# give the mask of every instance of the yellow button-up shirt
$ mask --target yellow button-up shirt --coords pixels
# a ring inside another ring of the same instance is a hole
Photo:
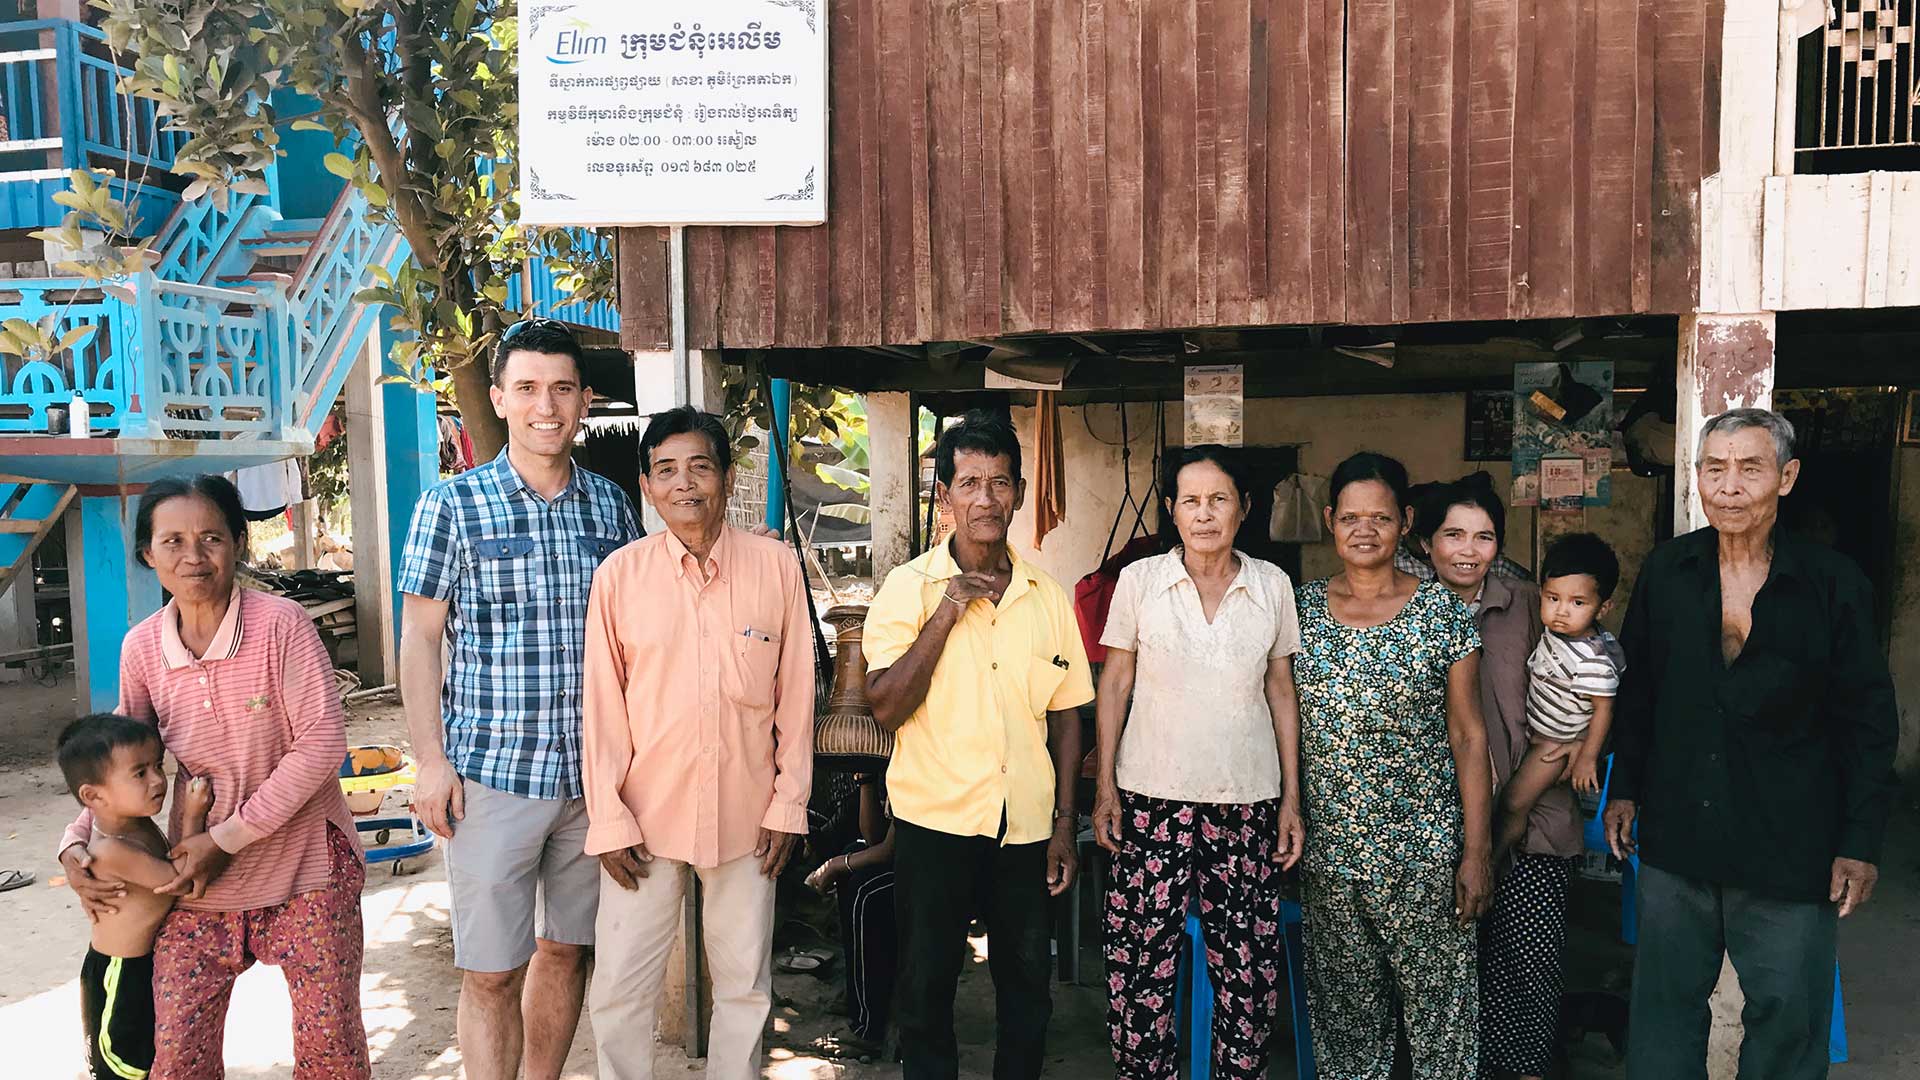
[[[998,836],[1004,810],[1006,845],[1040,842],[1051,837],[1056,778],[1047,745],[1047,712],[1076,708],[1094,699],[1090,670],[1068,593],[1055,580],[1010,550],[1012,580],[997,606],[980,599],[971,603],[952,629],[934,671],[926,698],[896,733],[895,751],[886,776],[894,816],[921,827],[961,836]],[[863,649],[870,673],[891,667],[910,650],[942,598],[948,580],[961,573],[945,543],[890,573],[871,606],[864,626]]]

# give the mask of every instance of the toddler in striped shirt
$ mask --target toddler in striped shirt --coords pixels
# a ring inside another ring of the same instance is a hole
[[[1597,793],[1599,760],[1607,738],[1624,658],[1617,640],[1597,623],[1609,609],[1619,576],[1618,559],[1607,544],[1591,532],[1566,535],[1548,548],[1542,566],[1541,615],[1544,631],[1528,662],[1530,680],[1525,709],[1531,746],[1503,790],[1494,853],[1496,866],[1524,836],[1532,806],[1554,785],[1571,780],[1578,792]]]

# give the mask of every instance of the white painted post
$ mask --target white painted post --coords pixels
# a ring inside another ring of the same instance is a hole
[[[1766,308],[1779,286],[1767,279],[1768,213],[1780,214],[1779,200],[1767,201],[1771,175],[1792,172],[1794,46],[1783,27],[1782,10],[1805,0],[1728,0],[1724,13],[1721,56],[1719,171],[1702,181],[1700,313],[1682,317],[1679,327],[1674,513],[1675,533],[1689,532],[1706,524],[1694,484],[1698,434],[1707,419],[1731,408],[1770,405],[1774,383],[1775,318]],[[1712,1080],[1732,1080],[1736,1071],[1744,999],[1730,964],[1723,961],[1720,983],[1710,999],[1713,1018],[1707,1065]]]
[[[671,226],[669,230],[669,263],[670,351],[673,358],[674,398],[676,405],[689,403],[692,399],[692,380],[690,375],[687,321],[685,229],[681,226]]]
[[[1707,524],[1694,488],[1699,432],[1707,419],[1731,409],[1746,407],[1771,408],[1775,377],[1774,359],[1775,315],[1769,312],[1746,314],[1693,314],[1679,319],[1679,350],[1676,368],[1676,463],[1674,517],[1676,534],[1691,531]]]
[[[669,977],[662,991],[655,1032],[662,1042],[682,1044],[689,1058],[704,1058],[711,1019],[711,975],[705,970],[697,883],[690,874],[683,902],[683,931],[669,955]],[[718,352],[688,350],[685,227],[673,226],[669,230],[670,348],[674,405],[690,404],[705,411],[718,412],[724,404]],[[650,535],[666,528],[650,504],[642,508],[643,522]],[[700,987],[703,992],[689,992],[690,987]],[[641,374],[636,356],[636,379]]]
[[[378,382],[382,369],[379,334],[372,334],[346,381],[346,436],[348,444],[358,674],[364,687],[378,687],[396,681],[394,615],[391,587],[391,552],[387,543],[388,525],[384,395]]]
[[[864,394],[869,432],[869,498],[875,584],[882,583],[890,570],[912,559],[912,541],[917,505],[918,468],[916,427],[911,395],[903,391]]]

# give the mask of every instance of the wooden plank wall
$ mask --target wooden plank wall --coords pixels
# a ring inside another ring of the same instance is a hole
[[[690,339],[696,347],[797,347],[925,342],[1029,333],[1315,323],[1370,324],[1687,311],[1699,292],[1699,180],[1716,169],[1720,0],[1694,5],[1638,0],[833,0],[829,224],[821,228],[689,229]],[[666,341],[665,262],[659,230],[626,230],[621,241],[623,337],[630,348]]]

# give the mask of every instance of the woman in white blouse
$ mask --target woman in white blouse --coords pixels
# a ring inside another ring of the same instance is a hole
[[[1233,1080],[1265,1076],[1265,1048],[1280,987],[1279,874],[1300,860],[1304,838],[1296,778],[1299,726],[1291,663],[1300,643],[1291,581],[1279,567],[1234,550],[1234,538],[1249,509],[1246,472],[1235,451],[1206,444],[1172,455],[1162,489],[1179,546],[1127,567],[1118,579],[1102,641],[1109,651],[1098,696],[1098,791],[1094,815],[1095,838],[1113,857],[1105,917],[1110,1031],[1118,1076],[1168,1078],[1177,1076],[1176,974],[1189,902],[1200,912],[1214,990],[1213,1075]]]

